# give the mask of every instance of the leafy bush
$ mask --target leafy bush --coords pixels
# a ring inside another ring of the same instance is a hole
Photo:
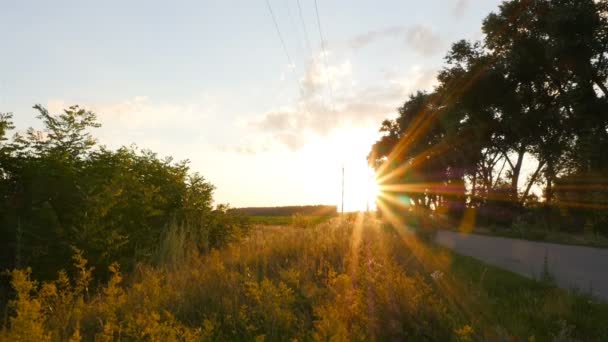
[[[0,270],[29,265],[37,279],[49,279],[69,262],[73,246],[83,250],[102,277],[112,262],[118,262],[126,269],[130,269],[138,262],[152,260],[171,226],[189,227],[188,237],[204,250],[219,247],[237,239],[246,232],[245,222],[226,210],[225,206],[212,207],[213,186],[198,174],[190,172],[187,161],[175,162],[170,158],[161,158],[153,152],[132,147],[123,147],[114,151],[102,146],[96,148],[94,139],[88,130],[99,126],[94,113],[75,106],[55,116],[40,106],[35,106],[45,130],[41,133],[30,128],[24,136],[17,134],[10,143],[3,144],[6,129],[13,127],[9,116],[2,116],[0,138],[0,223]]]

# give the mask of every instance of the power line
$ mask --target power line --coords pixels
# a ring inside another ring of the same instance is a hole
[[[321,43],[322,52],[322,56],[325,67],[328,86],[332,108],[335,112],[335,110],[332,87],[329,74],[329,70],[326,57],[327,56],[325,46],[325,42],[322,31],[318,7],[317,0],[314,1],[315,5],[315,9],[317,20],[318,27]]]
[[[307,32],[307,30],[303,16],[301,5],[299,0],[297,0],[298,9],[299,15],[300,20],[303,28],[305,41],[306,46],[311,57],[312,57],[312,50]]]
[[[288,61],[290,69],[293,65],[294,65],[289,54],[285,43],[282,35],[277,21],[273,11],[272,10],[269,0],[265,0],[269,11],[273,20],[275,27],[276,30],[280,39],[283,49]]]
[[[295,65],[292,60],[280,30],[278,22],[270,4],[269,0],[266,0],[267,7],[270,13],[277,33],[280,39],[281,44],[286,57],[289,64],[288,67],[292,71],[294,79],[300,91],[300,93],[304,93],[303,92],[302,84],[299,82],[297,74],[295,69]],[[293,21],[290,14],[290,18],[293,26]],[[288,9],[289,12],[289,6]]]
[[[289,1],[285,1],[284,3],[286,7],[287,11],[287,15],[289,19],[292,33],[296,38],[297,42],[298,40],[298,49],[303,49],[302,45],[300,44],[300,33],[298,28],[295,22],[291,12],[291,8],[289,4]]]
[[[335,112],[335,104],[331,82],[329,74],[329,70],[327,62],[327,55],[325,47],[325,42],[321,24],[320,19],[317,0],[315,0],[315,11],[317,19],[318,29],[321,41],[322,57],[326,72],[326,76],[330,98],[330,104],[333,112]],[[342,217],[344,214],[344,163],[342,166],[342,174],[341,209]],[[299,6],[299,0],[298,1]]]

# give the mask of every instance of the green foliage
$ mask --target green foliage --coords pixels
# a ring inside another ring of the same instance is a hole
[[[568,218],[561,221],[561,225],[564,230],[582,232],[587,224],[595,234],[602,234],[608,237],[608,172],[591,171],[585,172],[582,171],[558,178],[554,190],[560,215]]]
[[[7,140],[6,138],[6,134],[9,130],[14,129],[14,126],[12,122],[12,117],[13,117],[12,113],[0,113],[0,142],[3,142]]]
[[[60,156],[76,158],[81,156],[96,144],[92,136],[88,131],[89,128],[96,128],[101,126],[98,122],[95,114],[76,105],[64,110],[63,113],[55,115],[50,114],[47,109],[38,104],[33,107],[39,113],[38,117],[43,123],[45,128],[42,134],[30,128],[27,132],[25,140],[17,139],[17,141],[23,143],[25,147],[31,149],[38,154],[59,154]]]
[[[69,262],[73,246],[83,250],[103,277],[111,262],[119,262],[127,270],[138,262],[153,258],[169,226],[174,225],[191,227],[197,246],[202,249],[216,248],[239,238],[246,231],[243,221],[228,213],[224,205],[214,209],[212,205],[213,186],[198,174],[190,173],[187,161],[175,162],[170,158],[161,158],[151,151],[128,147],[111,150],[105,147],[96,147],[90,129],[100,127],[93,112],[74,106],[55,116],[39,105],[35,107],[44,126],[42,133],[30,128],[25,136],[16,135],[12,142],[2,145],[2,176],[0,180],[0,214],[1,250],[0,269],[4,269],[29,265],[37,277],[48,279]],[[0,117],[0,136],[4,140],[5,131],[12,128],[9,114]]]

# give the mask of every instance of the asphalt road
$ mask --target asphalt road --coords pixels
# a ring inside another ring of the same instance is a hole
[[[603,249],[588,247],[564,245],[507,238],[458,233],[449,231],[439,231],[436,240],[439,244],[449,248],[460,254],[470,256],[491,264],[534,279],[539,279],[542,275],[545,256],[547,260],[549,272],[558,286],[568,289],[576,289],[581,292],[590,294],[598,298],[608,301],[608,249]]]

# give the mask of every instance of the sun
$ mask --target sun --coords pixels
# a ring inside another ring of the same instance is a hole
[[[337,143],[340,147],[340,156],[344,170],[344,211],[357,211],[376,210],[376,201],[379,190],[375,171],[368,165],[366,156],[369,152],[371,144],[376,139],[375,132],[359,129],[350,129],[338,131],[336,135]]]
[[[375,176],[375,172],[369,166],[365,172],[366,174],[364,186],[365,190],[365,195],[364,195],[366,202],[367,200],[366,210],[375,210],[376,206],[376,202],[379,190],[379,187]]]
[[[364,211],[368,210],[373,211],[376,209],[376,200],[378,195],[379,189],[376,179],[374,170],[369,167],[366,163],[355,163],[345,164],[345,194],[344,199],[345,207],[345,211]]]
[[[352,128],[344,128],[336,130],[327,136],[320,136],[310,137],[310,140],[302,150],[301,154],[302,158],[301,179],[306,180],[306,189],[323,203],[335,203],[339,212],[342,208],[342,182],[344,185],[344,212],[376,210],[376,199],[379,187],[376,180],[375,171],[368,165],[367,156],[373,143],[377,140],[377,134],[374,129]]]

